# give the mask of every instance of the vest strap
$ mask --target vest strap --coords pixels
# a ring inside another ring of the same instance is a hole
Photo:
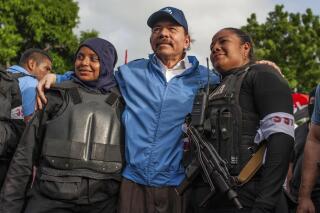
[[[81,103],[82,103],[82,101],[79,91],[77,87],[71,87],[73,88],[69,88],[68,91],[71,97],[72,101],[75,105]]]
[[[266,148],[266,144],[263,144],[251,157],[250,159],[241,170],[238,176],[237,175],[237,179],[240,185],[242,185],[246,183],[252,179],[252,178],[257,172],[261,167],[263,163],[263,160]]]
[[[11,75],[13,79],[17,79],[21,77],[28,76],[30,76],[24,73],[11,73]]]
[[[121,101],[121,95],[119,89],[117,87],[113,87],[112,89],[111,87],[110,93],[111,94],[107,97],[105,102],[111,106],[114,107],[114,105],[119,101],[117,100]]]

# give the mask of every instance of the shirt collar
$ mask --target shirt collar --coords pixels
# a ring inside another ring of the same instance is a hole
[[[171,70],[183,70],[181,69],[185,70],[190,68],[191,66],[192,68],[192,64],[190,63],[187,55],[185,55],[185,57],[181,60],[172,68],[170,68],[170,69],[165,66],[159,58],[155,55],[156,60],[157,62],[160,66],[162,71]]]
[[[30,76],[34,76],[28,72],[28,71],[21,66],[17,65],[14,65],[8,68],[9,69],[15,72],[18,72],[26,74]]]

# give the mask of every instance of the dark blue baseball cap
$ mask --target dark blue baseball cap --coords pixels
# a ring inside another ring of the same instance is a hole
[[[187,33],[188,31],[188,26],[187,21],[184,15],[183,11],[173,7],[165,7],[154,13],[148,18],[147,25],[152,28],[157,22],[165,18],[168,18],[173,20],[183,27]]]

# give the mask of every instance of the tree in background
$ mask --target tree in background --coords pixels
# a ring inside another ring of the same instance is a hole
[[[255,14],[251,14],[250,18],[247,19],[247,25],[242,27],[241,29],[249,33],[252,37],[255,43],[255,50],[258,59],[267,59],[273,61],[278,64],[289,83],[291,88],[295,88],[300,92],[309,92],[320,81],[320,23],[319,16],[314,15],[311,9],[307,9],[305,14],[295,13],[289,13],[284,10],[284,5],[276,5],[274,11],[269,13],[265,23],[259,24]]]
[[[79,40],[73,31],[79,21],[78,13],[79,9],[78,4],[72,0],[0,0],[0,64],[7,66],[17,63],[22,52],[27,48],[35,47],[48,50],[53,59],[55,72],[61,72],[69,70],[73,67],[74,52],[75,52],[80,40],[85,36],[97,36],[98,32],[93,30],[89,32],[83,31]]]
[[[80,31],[80,35],[79,42],[81,43],[87,39],[89,38],[98,37],[98,33],[99,35],[98,31],[97,31],[93,29],[89,31]]]

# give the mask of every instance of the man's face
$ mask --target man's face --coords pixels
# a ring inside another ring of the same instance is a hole
[[[189,35],[185,32],[184,28],[173,21],[169,20],[165,20],[157,22],[153,27],[150,41],[152,49],[157,56],[161,59],[164,58],[169,59],[173,59],[178,58],[179,60],[182,58],[185,51],[190,45],[190,39]]]
[[[100,61],[98,56],[94,51],[89,48],[85,46],[81,47],[77,54],[75,62],[75,74],[80,80],[85,81],[93,81],[98,79],[99,78],[100,70]]]
[[[36,62],[34,62],[35,64],[33,68],[33,70],[32,72],[34,76],[36,76],[37,79],[40,80],[47,74],[52,70],[52,62],[48,59],[47,58],[43,59],[38,65]]]

